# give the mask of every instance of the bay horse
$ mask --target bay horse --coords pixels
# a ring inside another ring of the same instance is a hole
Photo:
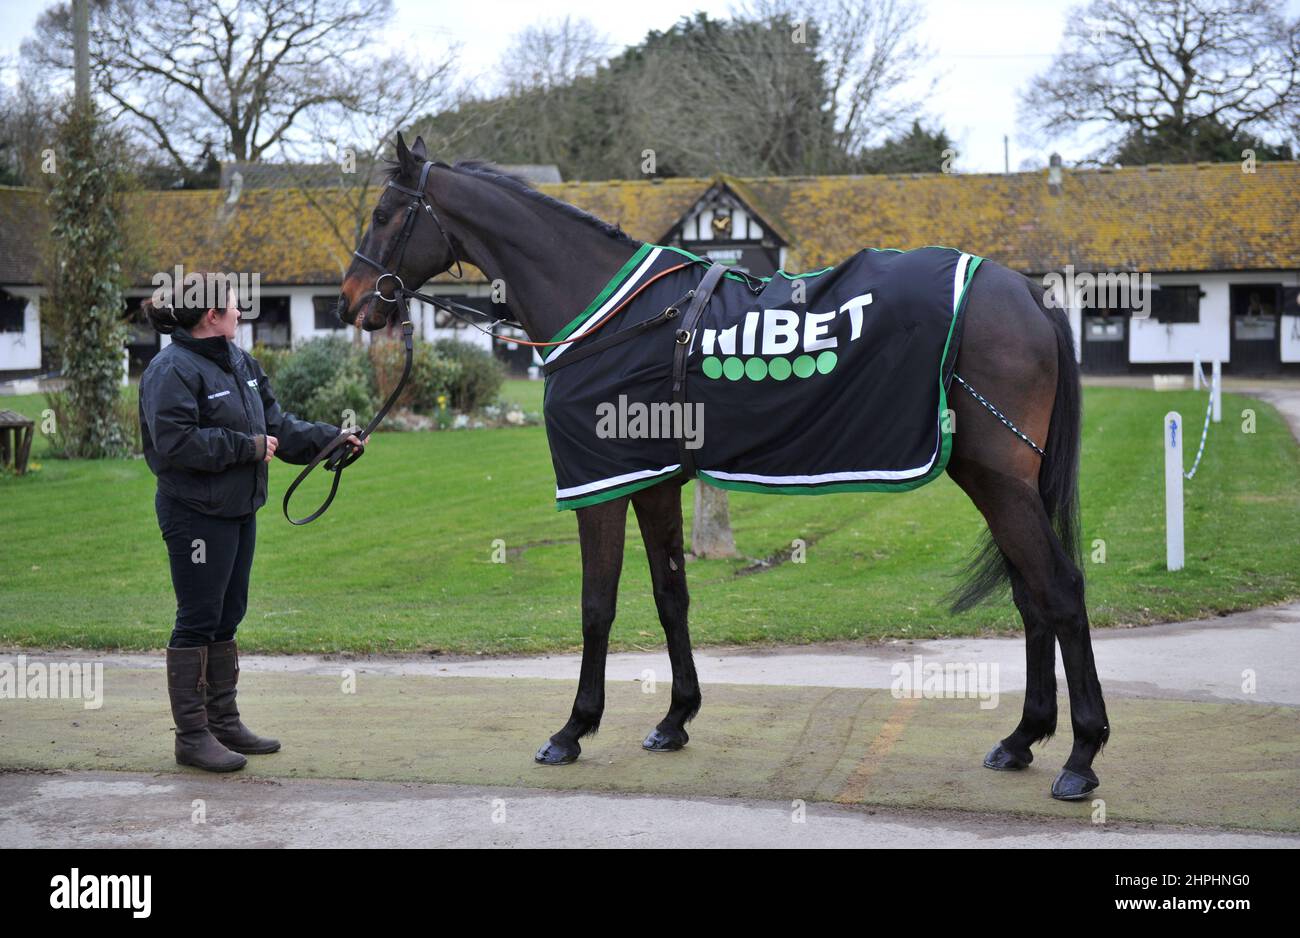
[[[1017,439],[988,406],[966,394],[949,398],[957,427],[946,471],[980,511],[989,529],[953,595],[953,612],[961,612],[1009,586],[1026,631],[1027,684],[1020,723],[985,756],[984,766],[1003,771],[1024,769],[1032,762],[1031,746],[1052,736],[1058,722],[1054,648],[1059,641],[1068,687],[1074,745],[1050,792],[1063,801],[1083,799],[1100,784],[1091,764],[1110,736],[1108,720],[1091,647],[1079,546],[1077,482],[1080,445],[1081,389],[1071,330],[1062,310],[1048,307],[1039,284],[992,261],[985,261],[969,290],[956,371],[1029,440]],[[422,138],[409,148],[399,133],[392,171],[341,286],[337,311],[343,322],[371,331],[389,327],[407,284],[420,285],[464,260],[508,287],[505,306],[535,344],[546,345],[642,246],[615,227],[479,162],[430,162]],[[582,660],[576,696],[568,721],[536,752],[535,761],[551,765],[572,763],[581,752],[580,740],[598,730],[604,707],[605,665],[623,558],[627,505],[634,509],[647,555],[657,610],[673,670],[669,712],[642,742],[645,750],[678,751],[689,741],[686,728],[702,701],[690,643],[680,478],[576,510],[580,539]]]

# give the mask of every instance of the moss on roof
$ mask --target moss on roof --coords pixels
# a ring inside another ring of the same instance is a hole
[[[1014,269],[1036,274],[1064,267],[1169,271],[1300,269],[1300,162],[1259,163],[1250,175],[1237,164],[1203,164],[1064,171],[1060,195],[1050,194],[1045,171],[1010,174],[950,174],[642,180],[545,184],[539,190],[620,226],[634,238],[650,242],[662,238],[716,180],[726,182],[790,244],[786,268],[795,271],[831,265],[864,246],[908,248],[943,243],[997,260]],[[151,272],[181,261],[189,267],[259,271],[264,284],[336,284],[351,254],[323,219],[321,208],[332,213],[342,231],[351,230],[344,195],[336,190],[313,190],[314,207],[300,191],[285,188],[244,190],[236,204],[227,206],[225,190],[142,192],[128,196],[130,231],[144,232],[143,268],[132,275],[133,282],[147,285]],[[40,238],[32,238],[33,222],[44,214],[44,195],[34,190],[0,187],[0,283],[33,283],[38,278]]]
[[[1064,171],[1060,195],[1050,194],[1046,172],[966,175],[946,174],[775,178],[748,179],[742,182],[786,228],[791,245],[788,269],[812,269],[836,262],[863,246],[908,248],[943,243],[997,260],[1014,269],[1037,274],[1072,264],[1081,269],[1136,269],[1150,272],[1264,269],[1300,269],[1300,162],[1257,163],[1255,174],[1244,173],[1239,164],[1205,164]]]

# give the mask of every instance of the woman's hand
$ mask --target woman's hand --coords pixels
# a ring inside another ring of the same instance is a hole
[[[346,439],[347,444],[353,447],[358,453],[364,449],[366,442],[357,436],[356,434],[352,434]]]
[[[278,447],[278,438],[269,434],[265,436],[266,449],[264,459],[267,464],[271,462]]]

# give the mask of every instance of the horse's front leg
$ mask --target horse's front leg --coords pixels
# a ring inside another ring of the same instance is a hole
[[[624,497],[577,510],[583,571],[581,612],[582,616],[583,654],[578,688],[570,718],[563,728],[538,750],[534,760],[550,766],[574,762],[580,753],[579,739],[598,730],[604,707],[604,683],[609,634],[615,614],[618,583],[622,566],[628,498]]]
[[[685,726],[699,711],[702,698],[693,660],[688,624],[689,599],[684,559],[683,526],[681,507],[682,487],[671,483],[663,483],[633,494],[632,498],[648,559],[657,610],[665,634],[672,671],[672,686],[670,706],[666,716],[649,734],[642,743],[644,749],[655,752],[677,751],[684,747],[689,739]]]

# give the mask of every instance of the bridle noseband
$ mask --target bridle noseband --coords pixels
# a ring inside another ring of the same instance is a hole
[[[355,249],[353,254],[358,259],[379,271],[371,294],[383,302],[398,303],[401,310],[405,314],[405,302],[408,296],[421,296],[417,292],[408,290],[398,273],[389,266],[395,254],[399,269],[404,256],[405,250],[421,208],[432,218],[447,246],[452,262],[456,270],[455,276],[459,279],[464,276],[460,260],[453,243],[433,208],[426,191],[427,178],[435,163],[431,161],[425,161],[422,166],[417,188],[406,187],[392,180],[386,183],[385,188],[392,188],[410,197],[398,236],[389,247],[381,261],[377,261]],[[389,278],[394,282],[393,297],[385,296],[382,292],[382,283]]]

